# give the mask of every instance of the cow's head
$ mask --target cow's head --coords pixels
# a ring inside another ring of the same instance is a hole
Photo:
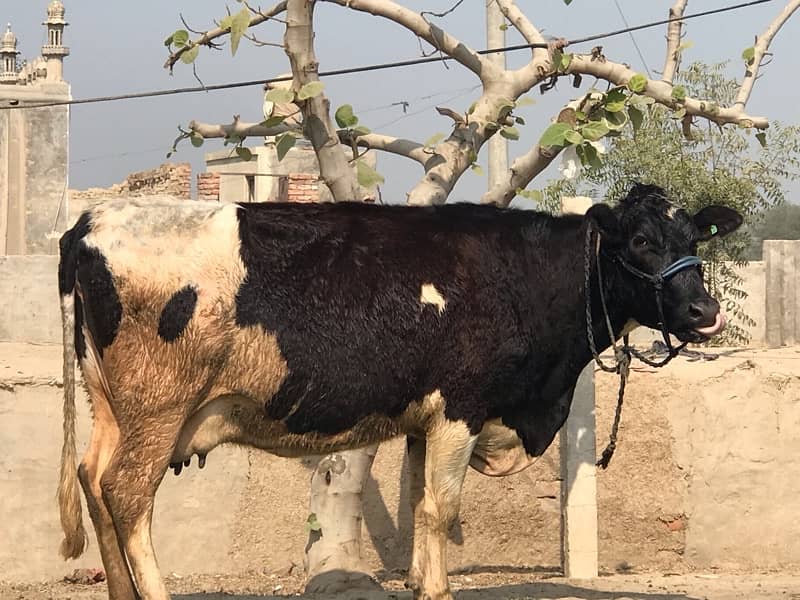
[[[720,332],[725,327],[725,316],[716,300],[710,296],[704,286],[700,267],[690,260],[679,262],[682,258],[696,256],[698,243],[723,236],[737,229],[743,222],[742,216],[734,210],[723,206],[714,205],[703,208],[693,216],[669,202],[662,189],[655,186],[636,184],[625,198],[614,209],[602,204],[594,205],[587,213],[601,234],[603,253],[612,258],[621,266],[619,270],[632,299],[632,316],[638,323],[656,329],[662,329],[653,281],[646,276],[664,275],[662,286],[663,311],[668,330],[682,341],[701,342]]]

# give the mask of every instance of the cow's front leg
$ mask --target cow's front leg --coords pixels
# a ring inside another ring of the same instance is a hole
[[[464,422],[451,421],[443,418],[431,428],[424,440],[409,438],[408,452],[411,490],[410,496],[414,517],[414,539],[408,584],[414,592],[414,598],[421,600],[446,600],[452,598],[448,583],[446,553],[448,529],[458,514],[461,490],[466,469],[478,436],[472,435]]]

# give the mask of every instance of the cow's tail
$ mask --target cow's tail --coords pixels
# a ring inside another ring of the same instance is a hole
[[[60,517],[64,538],[60,547],[60,553],[66,559],[77,558],[82,554],[86,546],[87,537],[82,518],[82,510],[76,460],[75,360],[76,355],[75,344],[75,285],[77,262],[77,244],[81,236],[76,227],[65,233],[60,242],[59,285],[63,340],[63,385],[64,393],[63,416],[63,440],[58,491],[58,500],[60,511]]]

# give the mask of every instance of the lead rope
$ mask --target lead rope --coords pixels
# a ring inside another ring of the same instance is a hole
[[[598,231],[595,246],[595,257],[599,290],[604,318],[614,352],[616,364],[612,367],[605,364],[601,359],[597,351],[592,328],[590,279],[591,265],[591,243],[592,229],[590,221],[587,226],[584,258],[587,334],[591,352],[595,361],[603,371],[620,374],[620,382],[615,416],[608,443],[601,456],[595,464],[606,470],[615,451],[626,383],[629,373],[631,358],[627,334],[624,338],[624,344],[621,348],[617,346],[602,286],[602,275],[599,255],[601,238]]]

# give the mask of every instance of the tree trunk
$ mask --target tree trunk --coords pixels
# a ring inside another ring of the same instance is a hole
[[[365,589],[381,589],[379,585],[369,573],[368,565],[363,562],[361,548],[363,490],[377,451],[377,445],[363,449],[346,451],[325,456],[318,463],[311,478],[310,499],[310,530],[306,553],[308,579],[305,592],[335,594],[356,588]]]
[[[363,560],[361,551],[363,490],[377,450],[377,445],[365,449],[346,451],[324,456],[317,465],[311,478],[309,522],[311,526],[306,551],[307,591],[333,594],[356,588],[369,589],[380,589]],[[346,156],[330,117],[329,102],[326,95],[322,93],[305,101],[298,101],[303,114],[304,133],[311,141],[318,159],[321,176],[330,189],[335,201],[361,200],[365,197]],[[285,49],[291,63],[295,91],[307,83],[318,81],[318,64],[313,45],[313,0],[288,0]]]

